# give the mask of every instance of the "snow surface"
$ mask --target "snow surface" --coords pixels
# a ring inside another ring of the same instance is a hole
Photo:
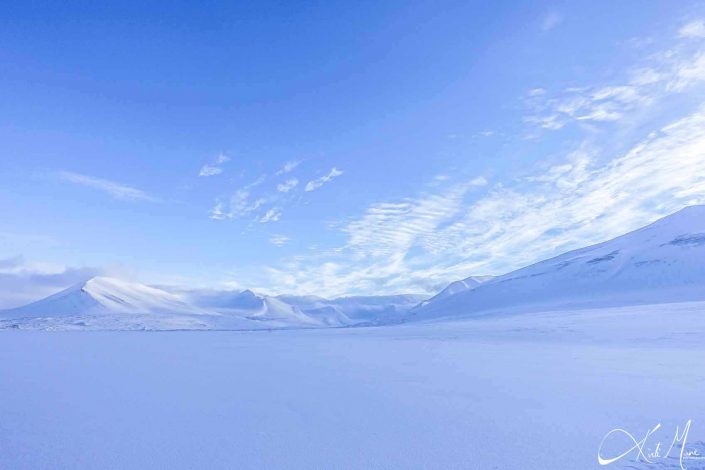
[[[677,459],[660,459],[655,466],[634,463],[635,453],[609,467],[598,467],[597,450],[604,435],[618,426],[640,437],[660,422],[663,428],[647,443],[652,450],[659,439],[667,449],[677,428],[694,419],[685,448],[703,451],[705,440],[705,410],[703,368],[705,361],[705,302],[470,318],[451,321],[362,328],[263,331],[177,332],[0,332],[0,469],[264,469],[477,469],[528,470],[620,468],[680,468]],[[702,461],[685,461],[689,469],[703,468]]]

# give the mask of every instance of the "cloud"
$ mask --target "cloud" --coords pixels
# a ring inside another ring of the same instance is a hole
[[[542,21],[541,26],[542,31],[550,31],[563,22],[564,18],[563,15],[557,12],[550,12],[544,17]]]
[[[684,25],[680,28],[678,33],[679,37],[684,38],[705,38],[705,20],[699,19],[690,22]]]
[[[568,88],[557,93],[550,94],[543,89],[533,89],[527,95],[525,102],[529,111],[524,120],[527,124],[542,129],[556,131],[571,123],[580,123],[603,124],[613,122],[621,122],[628,118],[632,121],[644,115],[644,111],[658,103],[662,103],[672,94],[685,92],[697,85],[705,82],[705,54],[700,47],[696,47],[690,42],[681,40],[670,46],[654,52],[626,70],[621,80],[601,85]],[[705,32],[705,23],[700,20],[686,24],[680,31],[679,37],[694,38],[700,34],[700,27]]]
[[[468,183],[470,184],[468,185],[478,187],[485,186],[489,183],[485,177],[480,176],[475,178]]]
[[[612,238],[674,212],[687,205],[705,204],[705,107],[697,86],[705,83],[705,53],[691,31],[688,40],[679,39],[673,44],[659,47],[657,42],[644,43],[639,47],[649,55],[611,74],[613,79],[552,92],[534,87],[523,98],[528,110],[525,120],[532,129],[558,130],[573,124],[572,142],[561,142],[572,149],[541,163],[526,175],[492,185],[482,176],[461,181],[441,175],[411,197],[375,202],[359,213],[329,226],[345,241],[312,249],[304,256],[295,256],[263,269],[274,291],[326,295],[408,292],[435,293],[450,282],[475,274],[501,274],[568,251]],[[677,93],[691,92],[691,106],[685,107],[670,98]]]
[[[253,200],[250,199],[250,192],[246,189],[240,189],[230,197],[227,209],[226,204],[221,200],[217,200],[215,206],[211,209],[210,218],[216,220],[223,220],[244,217],[254,212],[264,205],[268,201],[264,198],[260,198]]]
[[[58,267],[29,262],[19,255],[11,258],[0,259],[0,309],[17,307],[35,301],[90,278],[104,273],[101,269],[86,267]]]
[[[222,165],[230,160],[230,158],[223,154],[220,154],[213,163],[206,164],[200,169],[199,174],[200,177],[205,177],[214,176],[222,173],[223,171]]]
[[[334,167],[333,167],[328,174],[319,178],[312,180],[307,183],[305,187],[305,191],[308,192],[314,191],[335,178],[343,174],[343,172]]]
[[[285,182],[278,185],[277,186],[277,191],[281,192],[286,193],[293,189],[298,185],[299,181],[297,178],[291,178]]]
[[[282,235],[273,235],[270,239],[270,243],[276,246],[280,247],[286,244],[290,240],[288,236]]]
[[[297,160],[293,161],[290,161],[285,163],[281,169],[276,172],[277,177],[278,176],[292,171],[301,164],[301,160]]]
[[[224,169],[208,164],[207,164],[203,166],[199,172],[199,176],[202,177],[214,176],[222,173]]]
[[[225,211],[225,205],[222,200],[217,200],[215,206],[211,210],[209,214],[209,218],[216,220],[223,220],[231,218],[230,213]]]
[[[563,252],[609,239],[642,226],[688,205],[705,204],[705,112],[704,108],[660,128],[626,151],[610,156],[586,140],[556,164],[525,177],[489,188],[477,197],[478,187],[470,181],[445,187],[407,199],[372,204],[363,214],[339,228],[348,237],[345,245],[311,257],[291,259],[279,266],[266,269],[271,281],[278,289],[325,295],[357,293],[417,291],[431,294],[449,282],[475,274],[502,274]]]
[[[277,222],[280,218],[282,214],[281,210],[277,208],[270,208],[264,215],[258,219],[259,222],[265,224],[263,223]]]
[[[227,199],[217,198],[214,207],[210,210],[209,218],[216,220],[224,220],[243,217],[251,214],[267,203],[267,199],[262,197],[252,200],[251,195],[252,189],[258,186],[264,182],[266,177],[263,175],[250,183],[237,190]]]
[[[61,171],[58,176],[63,180],[75,184],[84,186],[102,191],[117,199],[122,200],[135,201],[142,200],[156,202],[156,198],[141,190],[125,185],[108,180],[89,176],[67,171]]]

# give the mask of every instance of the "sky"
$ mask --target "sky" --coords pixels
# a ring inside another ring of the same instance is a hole
[[[119,276],[151,284],[328,296],[403,293],[433,294],[450,282],[473,275],[502,274],[565,251],[609,239],[705,199],[705,3],[683,1],[424,1],[342,2],[274,2],[10,2],[2,5],[0,28],[0,308],[23,304],[95,275]]]

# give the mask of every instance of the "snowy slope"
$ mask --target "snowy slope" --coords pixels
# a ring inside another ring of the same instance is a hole
[[[0,317],[11,318],[44,317],[53,317],[71,315],[101,315],[114,313],[135,314],[165,313],[174,314],[204,314],[204,311],[188,303],[179,295],[141,284],[105,277],[95,277],[87,281],[74,286],[41,300],[22,307],[0,312]]]
[[[705,206],[691,206],[641,229],[600,244],[569,252],[496,278],[472,289],[436,299],[415,309],[412,316],[418,319],[496,311],[501,312],[535,311],[562,308],[616,306],[701,300],[705,299]]]
[[[472,289],[495,278],[495,276],[486,275],[484,276],[471,276],[462,280],[452,282],[444,289],[436,295],[422,304],[424,305],[433,301],[454,295],[460,292]]]
[[[236,291],[200,290],[202,291],[187,291],[186,295],[192,303],[204,309],[225,315],[238,316],[260,322],[268,322],[273,326],[340,326],[348,323],[340,322],[331,324],[301,311],[298,307],[291,305],[276,297],[258,294],[250,290]]]
[[[27,306],[0,312],[0,327],[40,329],[157,329],[253,329],[327,326],[326,324],[274,298],[259,296],[250,291],[238,292],[206,292],[172,291],[105,277],[96,277]]]
[[[377,296],[358,296],[342,297],[330,300],[315,296],[298,296],[284,295],[277,298],[297,307],[307,314],[319,318],[327,318],[331,321],[341,321],[350,324],[381,324],[397,322],[403,320],[410,310],[424,300],[425,296],[410,294],[401,294],[399,295]]]
[[[376,296],[359,296],[343,297],[332,300],[331,304],[335,306],[356,322],[361,322],[373,324],[382,324],[400,321],[406,317],[411,309],[425,299],[425,296],[410,294],[398,294],[400,295]]]

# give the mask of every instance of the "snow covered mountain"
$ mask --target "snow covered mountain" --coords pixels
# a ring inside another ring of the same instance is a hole
[[[561,255],[495,278],[473,277],[452,283],[436,296],[424,302],[422,296],[410,295],[358,297],[344,297],[330,300],[314,296],[267,296],[248,291],[178,290],[154,287],[105,277],[97,277],[26,306],[0,312],[0,327],[128,329],[250,329],[331,327],[396,323],[401,321],[495,312],[502,313],[583,308],[607,307],[705,300],[705,206],[692,206],[648,226],[609,241]]]
[[[427,304],[433,301],[454,295],[460,292],[472,289],[495,278],[495,276],[486,275],[484,276],[471,276],[465,279],[450,283],[446,288],[430,299],[423,302],[423,305]]]
[[[314,296],[298,296],[284,295],[277,298],[297,307],[307,314],[317,318],[323,318],[344,319],[350,325],[395,323],[403,320],[411,309],[425,299],[426,296],[410,294],[398,294],[400,295],[376,296],[354,296],[337,298],[330,300]]]
[[[471,289],[444,296],[439,296],[413,310],[412,318],[420,319],[490,312],[517,312],[571,308],[634,305],[701,300],[705,300],[705,206],[691,206],[643,228],[603,243],[569,252],[496,278]]]
[[[106,277],[96,277],[23,307],[0,312],[0,327],[9,325],[18,328],[63,329],[85,328],[98,329],[251,329],[330,326],[272,297],[258,296],[250,291],[227,293],[218,292],[210,293],[168,290]]]
[[[306,314],[299,309],[275,297],[257,294],[250,290],[240,291],[230,291],[203,290],[199,291],[187,291],[185,295],[191,303],[203,309],[221,314],[234,315],[257,321],[285,325],[318,326],[340,326],[348,324],[342,318],[340,322],[326,322]]]
[[[182,296],[156,288],[106,277],[95,277],[85,282],[78,284],[46,298],[22,307],[0,312],[0,317],[9,318],[54,317],[73,315],[102,315],[115,313],[136,314],[202,314],[206,312],[188,303]]]
[[[338,327],[360,324],[396,322],[420,300],[417,296],[360,297],[327,300],[319,297],[269,296],[249,291],[186,290],[165,287],[161,288],[105,277],[96,277],[41,300],[22,307],[0,312],[0,327],[47,329],[253,329]]]

